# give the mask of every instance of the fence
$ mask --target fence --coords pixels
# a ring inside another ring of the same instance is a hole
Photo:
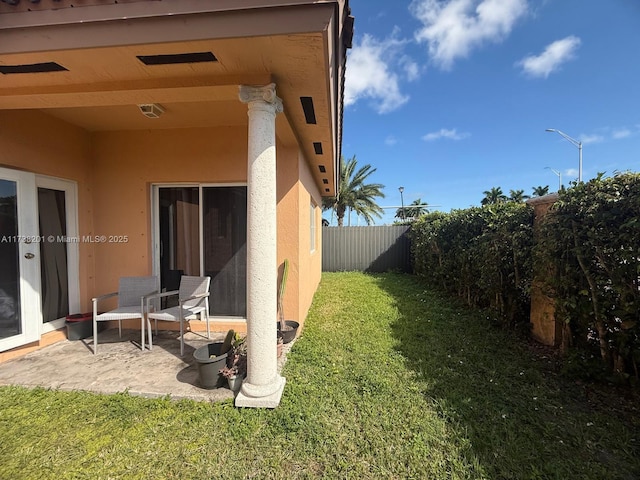
[[[407,233],[410,227],[406,226],[367,226],[365,227],[323,227],[323,252],[322,270],[328,272],[347,271],[383,272],[391,270],[396,270],[404,272],[411,272],[410,243]]]

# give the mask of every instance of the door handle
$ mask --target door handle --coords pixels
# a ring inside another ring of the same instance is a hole
[[[29,252],[30,253],[27,253],[23,256],[27,259],[32,259],[36,256],[34,254]]]

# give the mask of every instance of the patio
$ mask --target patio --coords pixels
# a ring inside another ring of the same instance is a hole
[[[211,333],[211,339],[189,332],[185,335],[185,356],[180,358],[180,344],[177,332],[161,331],[154,339],[153,351],[139,349],[140,332],[135,330],[124,330],[120,339],[116,328],[100,332],[97,356],[92,353],[92,338],[75,341],[65,340],[13,360],[0,364],[0,385],[18,385],[28,387],[41,387],[66,391],[82,390],[103,394],[112,394],[125,391],[132,395],[152,398],[168,396],[176,400],[183,399],[216,402],[235,398],[228,388],[205,389],[198,386],[198,370],[192,353],[199,347],[211,342],[223,341],[225,333]],[[282,367],[291,344],[287,344],[278,363],[278,371]]]

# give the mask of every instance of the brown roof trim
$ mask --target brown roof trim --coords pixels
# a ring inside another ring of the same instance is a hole
[[[0,29],[7,28],[26,28],[42,26],[59,25],[82,22],[92,22],[159,17],[170,15],[189,15],[207,13],[218,13],[256,9],[298,6],[318,4],[332,4],[339,0],[218,0],[132,0],[119,2],[112,0],[86,0],[81,4],[73,0],[51,1],[51,8],[38,8],[32,4],[30,10],[25,10],[22,4],[12,5],[1,3],[2,11],[0,11]]]

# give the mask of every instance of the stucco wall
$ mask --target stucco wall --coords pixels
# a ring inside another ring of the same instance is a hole
[[[322,214],[321,210],[322,200],[318,189],[314,181],[308,164],[301,155],[298,159],[299,169],[298,193],[300,208],[298,212],[300,225],[299,232],[299,243],[300,247],[299,260],[299,276],[305,280],[301,282],[298,294],[299,302],[299,318],[304,319],[308,311],[321,278],[322,256]],[[315,249],[311,252],[310,223],[310,205],[312,201],[315,206]]]
[[[287,149],[279,147],[278,154],[278,264],[289,258],[290,267],[284,300],[284,310],[285,318],[303,323],[321,278],[321,214],[320,209],[321,201],[320,194],[314,182],[308,164],[301,153],[296,149]],[[317,206],[316,225],[316,249],[311,253],[310,246],[310,205],[312,197]]]
[[[246,182],[246,152],[247,146],[246,127],[225,127],[212,129],[186,129],[110,132],[93,133],[93,155],[95,159],[95,181],[94,196],[96,235],[127,235],[129,241],[125,243],[103,243],[96,245],[96,271],[100,273],[96,281],[96,291],[112,291],[117,285],[118,278],[123,275],[146,275],[152,273],[151,218],[151,184],[156,183],[229,183]]]
[[[93,229],[93,194],[91,186],[92,173],[91,150],[91,139],[89,134],[84,130],[37,111],[12,111],[0,110],[0,166],[25,170],[33,173],[56,177],[77,182],[78,186],[78,226],[80,235],[89,234]],[[86,312],[90,305],[90,297],[93,293],[94,267],[93,263],[94,245],[87,243],[79,243],[80,302],[82,310]]]
[[[129,239],[125,244],[100,243],[96,245],[96,271],[104,272],[96,281],[96,291],[111,291],[116,287],[119,275],[146,275],[152,271],[150,186],[154,183],[245,183],[247,178],[247,128],[242,126],[205,129],[183,129],[156,131],[101,132],[92,135],[96,182],[94,203],[97,229],[96,235],[127,235]],[[284,303],[287,318],[298,320],[306,314],[317,283],[309,282],[308,252],[300,258],[300,236],[306,233],[308,246],[308,200],[302,205],[300,217],[298,213],[300,191],[298,150],[277,142],[277,163],[278,175],[277,186],[278,254],[279,263],[288,257],[292,265]],[[299,276],[297,263],[303,259],[305,276]],[[304,278],[303,299],[299,298],[299,278]],[[308,168],[304,172],[307,183],[313,184]],[[320,273],[320,263],[316,262],[318,280]]]
[[[151,184],[156,183],[246,183],[247,126],[190,129],[101,132],[91,133],[37,111],[0,111],[0,165],[76,181],[78,185],[79,235],[127,236],[127,241],[120,243],[80,243],[80,290],[82,311],[89,311],[91,296],[116,290],[119,277],[125,275],[146,275],[152,272],[151,221]],[[321,211],[316,216],[316,250],[310,253],[309,205],[312,197],[318,206],[322,202],[306,162],[297,148],[284,146],[279,140],[277,144],[278,254],[279,263],[289,257],[291,267],[284,306],[286,318],[302,321],[306,315],[321,276]]]

